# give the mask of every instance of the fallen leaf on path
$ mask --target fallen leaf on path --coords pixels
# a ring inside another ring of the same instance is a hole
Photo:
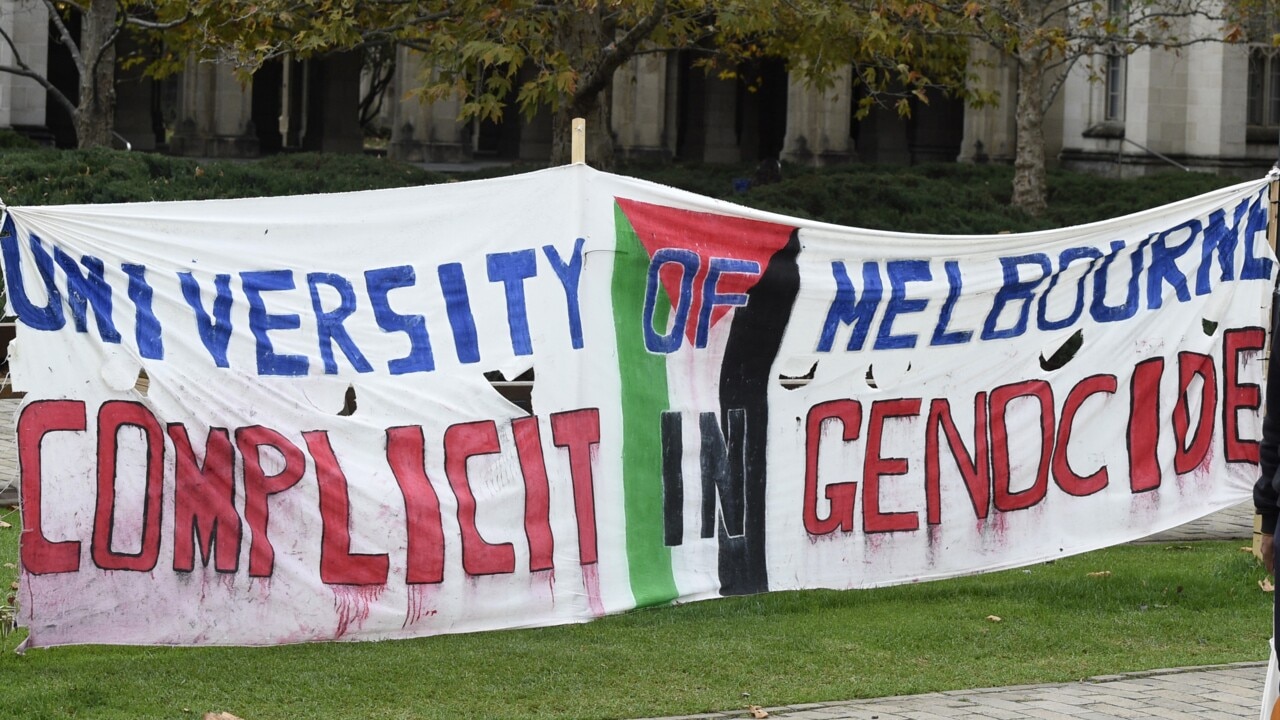
[[[1113,573],[1110,571],[1098,571],[1096,572],[1091,572],[1087,573],[1087,576],[1093,578],[1099,578],[1108,577]]]
[[[1002,622],[1002,617],[994,615],[988,615],[985,619],[991,622],[996,623]]]
[[[1271,581],[1268,579],[1264,578],[1258,581],[1258,583],[1263,592],[1274,592],[1275,588]]]
[[[748,708],[752,718],[761,719],[769,717],[769,713],[761,707],[757,705],[750,705]]]

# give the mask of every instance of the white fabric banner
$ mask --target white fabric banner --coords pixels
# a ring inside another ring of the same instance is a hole
[[[33,647],[74,643],[247,644],[380,639],[581,621],[638,606],[792,588],[864,588],[1014,567],[1144,537],[1246,499],[1257,473],[1263,351],[1276,262],[1266,242],[1265,182],[1252,182],[1114,221],[1033,234],[939,237],[850,229],[763,213],[576,165],[491,181],[333,195],[221,201],[9,208],[0,238],[10,311],[21,319],[10,359],[14,387],[27,393],[17,422],[22,498],[20,617]],[[514,404],[495,389],[533,370],[531,403]]]

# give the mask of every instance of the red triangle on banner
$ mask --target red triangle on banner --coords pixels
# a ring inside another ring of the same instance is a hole
[[[773,255],[787,244],[794,227],[762,221],[679,209],[615,197],[651,260],[659,250],[671,248],[688,250],[697,255],[699,263],[692,285],[692,293],[685,333],[693,345],[703,301],[704,289],[712,257],[755,262],[756,272],[731,271],[722,273],[711,290],[721,295],[746,292],[756,285]],[[659,270],[659,277],[671,302],[678,303],[684,273],[678,264],[668,263]],[[712,309],[709,323],[713,325],[728,312],[730,306],[720,305]]]

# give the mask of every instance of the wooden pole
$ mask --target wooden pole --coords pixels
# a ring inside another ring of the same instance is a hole
[[[586,123],[584,118],[574,118],[572,121],[572,133],[571,160],[572,164],[585,164],[586,152]]]

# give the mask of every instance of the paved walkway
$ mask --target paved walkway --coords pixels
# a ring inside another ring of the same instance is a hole
[[[0,507],[17,503],[18,491],[17,485],[18,469],[16,443],[14,432],[14,415],[21,401],[11,398],[2,398],[0,402]]]
[[[1260,695],[1266,672],[1265,663],[1241,663],[1205,668],[1182,668],[1098,677],[1071,683],[953,691],[909,696],[764,708],[770,718],[795,720],[1127,720],[1151,718],[1169,720],[1255,720],[1259,717]],[[680,716],[680,720],[710,720],[751,717],[747,709],[729,712]]]

